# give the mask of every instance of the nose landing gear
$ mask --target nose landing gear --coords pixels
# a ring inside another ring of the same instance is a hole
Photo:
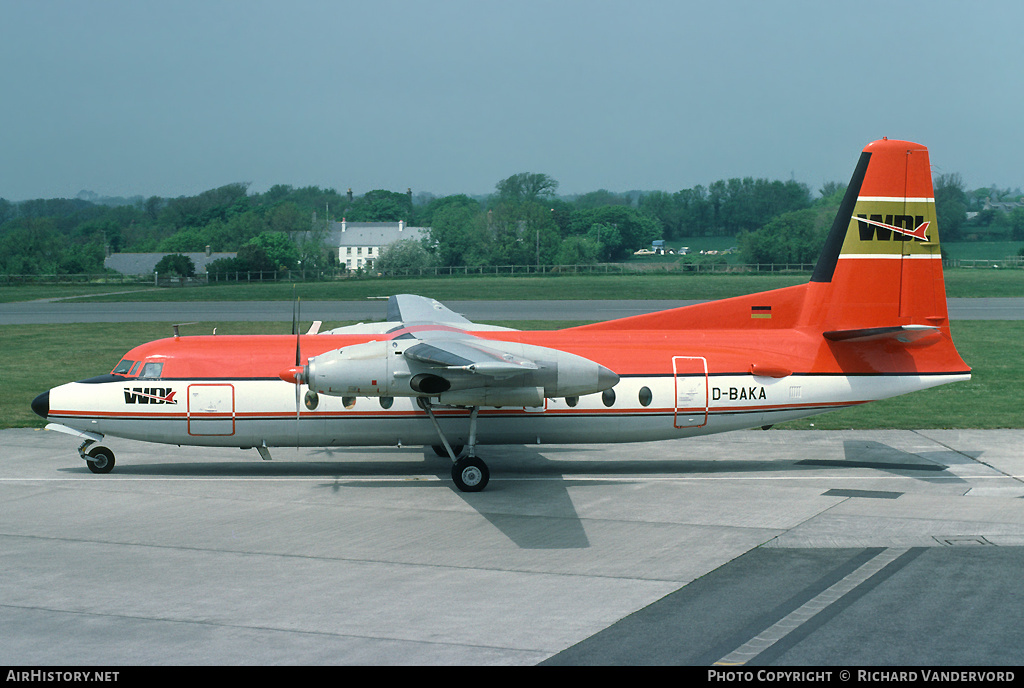
[[[113,453],[108,447],[98,446],[89,451],[86,459],[88,467],[93,473],[100,474],[105,474],[111,472],[115,463],[115,458]]]

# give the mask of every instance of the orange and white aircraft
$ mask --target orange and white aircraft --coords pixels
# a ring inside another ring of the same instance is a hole
[[[81,437],[80,455],[96,474],[111,471],[114,453],[97,444],[105,435],[170,444],[254,448],[267,460],[272,447],[313,446],[429,445],[453,462],[452,478],[461,491],[483,490],[490,472],[475,452],[479,444],[602,443],[672,439],[773,424],[971,378],[950,336],[928,152],[924,145],[881,139],[864,148],[810,282],[803,285],[556,331],[518,331],[474,324],[432,300],[410,295],[390,297],[387,322],[291,336],[176,336],[135,347],[106,375],[56,387],[36,397],[32,409],[51,422],[46,427]]]

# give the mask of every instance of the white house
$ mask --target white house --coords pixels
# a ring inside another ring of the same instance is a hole
[[[384,247],[399,240],[410,239],[420,240],[429,237],[429,228],[408,226],[403,221],[395,222],[347,222],[344,218],[341,222],[332,221],[329,226],[329,233],[325,243],[329,246],[336,247],[339,263],[349,270],[369,269]]]

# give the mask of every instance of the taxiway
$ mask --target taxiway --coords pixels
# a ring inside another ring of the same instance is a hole
[[[491,483],[483,493],[461,493],[450,483],[448,462],[420,449],[276,450],[274,462],[261,462],[254,450],[167,447],[110,439],[119,464],[111,475],[95,476],[76,455],[74,438],[41,430],[0,430],[0,663],[8,665],[377,665],[693,664],[876,665],[1019,665],[1024,659],[1024,602],[1018,593],[1024,551],[1024,431],[751,431],[651,444],[482,448],[491,469]]]

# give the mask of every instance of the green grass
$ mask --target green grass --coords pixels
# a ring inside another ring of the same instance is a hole
[[[465,300],[608,299],[706,300],[725,298],[804,283],[810,278],[808,274],[653,274],[634,275],[474,276],[419,278],[371,278],[342,280],[332,282],[227,284],[185,288],[132,287],[117,285],[11,286],[0,287],[0,302],[27,301],[36,299],[73,297],[77,300],[109,302],[291,300],[296,294],[304,300],[346,301],[404,293],[422,294],[443,301]],[[1024,269],[961,269],[945,270],[948,297],[1024,297]]]
[[[952,259],[967,260],[1001,260],[1007,257],[1016,256],[1024,245],[1024,241],[960,241],[956,242],[942,241],[942,248],[947,256]]]
[[[955,321],[952,326],[959,352],[974,370],[970,382],[957,383],[787,424],[779,427],[828,429],[929,428],[1024,428],[1024,415],[1020,403],[1024,377],[1020,347],[1024,337],[1024,321]],[[45,423],[32,412],[29,405],[36,395],[56,385],[108,372],[127,350],[141,343],[173,335],[167,323],[76,324],[72,329],[65,325],[0,326],[0,427],[41,427]],[[183,334],[209,333],[216,325],[219,334],[289,334],[292,323],[229,323],[194,323],[183,329]],[[530,322],[494,323],[521,329],[538,329],[573,326],[579,323]]]
[[[1024,359],[1021,355],[1021,343],[1024,339],[1024,321],[952,321],[951,326],[954,341],[961,356],[972,369],[971,381],[955,383],[777,426],[781,428],[849,429],[1000,428],[1024,428],[1024,410],[1021,405],[1021,390],[1024,383]]]

